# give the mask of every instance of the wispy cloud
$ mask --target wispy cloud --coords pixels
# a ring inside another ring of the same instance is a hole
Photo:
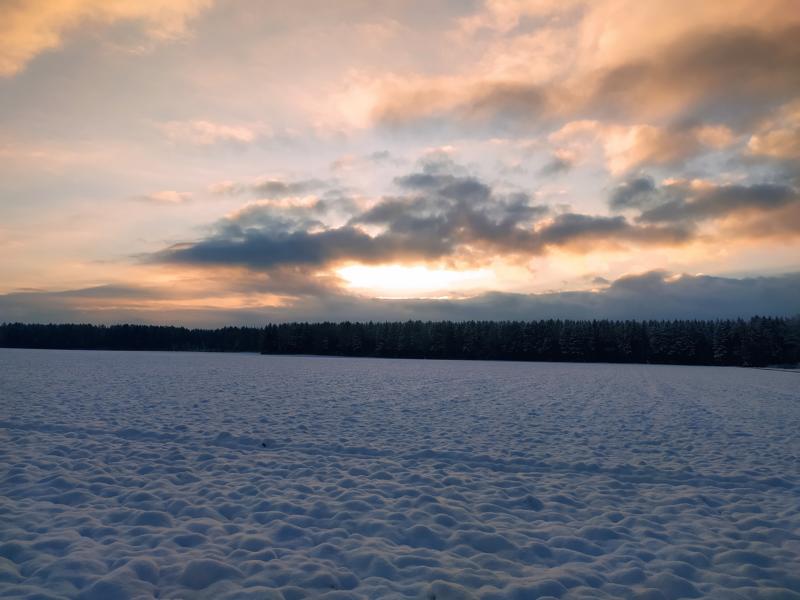
[[[181,204],[189,201],[192,197],[192,192],[183,192],[172,190],[163,190],[147,194],[134,197],[135,200],[156,204],[170,205]]]
[[[201,119],[202,120],[172,121],[159,124],[159,127],[170,141],[177,143],[185,143],[206,146],[224,142],[240,144],[249,144],[256,140],[257,132],[247,126],[225,124]]]
[[[219,195],[248,195],[260,198],[283,198],[291,196],[300,196],[332,187],[331,185],[319,179],[306,179],[290,180],[270,177],[245,182],[223,181],[212,185],[210,189],[212,193]]]

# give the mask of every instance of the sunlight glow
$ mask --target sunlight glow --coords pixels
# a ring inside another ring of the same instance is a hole
[[[465,291],[484,284],[493,279],[493,272],[487,269],[461,271],[441,269],[432,269],[422,265],[411,266],[395,265],[370,266],[357,264],[339,268],[336,273],[346,282],[347,287],[370,292],[381,297],[398,297],[429,296],[435,292]]]

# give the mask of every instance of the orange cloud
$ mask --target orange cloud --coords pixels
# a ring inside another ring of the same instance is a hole
[[[730,237],[735,237],[745,241],[757,243],[764,239],[772,239],[786,241],[800,239],[800,202],[796,202],[771,213],[753,212],[747,214],[735,215],[726,221],[721,227],[722,235]]]
[[[156,192],[136,197],[137,200],[158,204],[163,204],[167,205],[172,204],[181,204],[190,200],[193,195],[189,192],[182,192],[174,190],[163,190]]]
[[[593,143],[599,142],[602,147],[608,169],[612,174],[620,174],[643,165],[661,165],[678,163],[704,151],[721,149],[731,145],[736,139],[731,129],[723,125],[702,125],[687,127],[668,127],[645,124],[633,124],[629,125],[587,120],[569,122],[549,136],[549,140],[560,152],[578,156],[588,153]]]
[[[169,40],[184,36],[187,21],[209,5],[212,0],[50,0],[38,2],[28,2],[24,0],[13,0],[2,4],[3,17],[0,21],[0,76],[12,76],[20,71],[41,52],[61,46],[66,36],[82,24],[97,23],[106,25],[121,21],[136,22],[150,39]]]
[[[485,9],[460,22],[458,29],[447,37],[463,47],[465,57],[474,44],[483,49],[480,59],[458,65],[447,74],[360,73],[348,82],[339,107],[349,123],[375,122],[393,125],[448,121],[472,127],[504,123],[545,127],[553,119],[635,118],[646,121],[699,121],[714,113],[718,119],[737,121],[796,95],[800,89],[800,76],[796,67],[800,58],[800,14],[792,0],[734,0],[724,3],[697,3],[680,0],[674,3],[608,1],[559,3],[544,0],[515,2],[500,0],[487,2]],[[525,18],[537,21],[532,33],[525,24]]]
[[[782,159],[800,158],[800,101],[795,101],[781,108],[774,117],[767,119],[756,133],[752,135],[748,143],[748,150],[753,154]]]

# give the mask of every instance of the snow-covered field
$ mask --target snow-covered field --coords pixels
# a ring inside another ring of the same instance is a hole
[[[254,599],[345,598],[495,599],[560,598],[800,598],[800,375],[760,370],[656,366],[407,361],[207,354],[0,350],[0,596],[12,598],[250,598]]]

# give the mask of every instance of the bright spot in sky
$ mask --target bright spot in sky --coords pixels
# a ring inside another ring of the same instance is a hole
[[[349,288],[367,290],[379,296],[390,297],[410,297],[418,295],[430,295],[435,292],[443,293],[469,289],[484,283],[493,278],[492,271],[485,269],[456,271],[458,270],[433,269],[423,266],[382,265],[376,266],[353,265],[339,268],[336,272],[346,283]]]

